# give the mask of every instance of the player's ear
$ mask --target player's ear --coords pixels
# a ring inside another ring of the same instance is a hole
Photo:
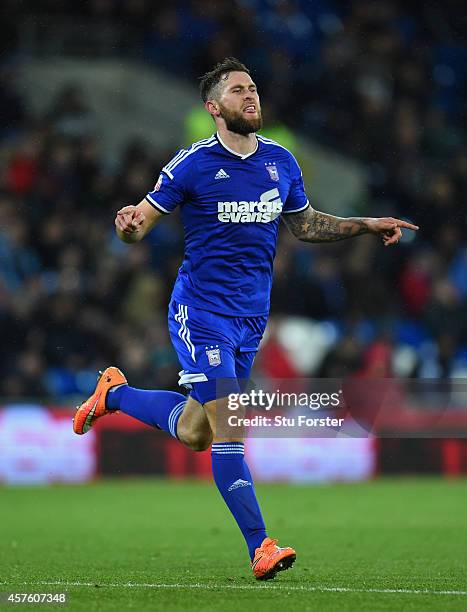
[[[214,100],[207,100],[205,104],[205,108],[209,114],[210,114],[214,117],[220,116],[220,110],[218,105],[216,101]]]

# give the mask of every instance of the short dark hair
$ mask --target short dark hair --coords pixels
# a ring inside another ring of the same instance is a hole
[[[214,89],[220,82],[223,76],[224,75],[234,71],[247,72],[245,73],[250,74],[249,69],[244,64],[234,57],[227,57],[216,65],[212,70],[204,74],[200,79],[200,91],[203,102],[206,102],[212,95]]]

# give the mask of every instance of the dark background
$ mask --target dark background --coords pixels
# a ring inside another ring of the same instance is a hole
[[[2,1],[0,77],[0,338],[0,395],[11,397],[52,397],[62,399],[87,394],[94,384],[94,371],[111,363],[121,366],[134,386],[176,388],[178,364],[166,330],[167,303],[183,250],[183,240],[176,214],[163,222],[142,244],[122,248],[112,235],[115,210],[128,203],[136,204],[154,184],[160,169],[182,143],[169,150],[137,141],[128,142],[117,163],[111,165],[99,146],[99,134],[90,105],[71,73],[70,84],[39,117],[16,79],[23,61],[57,54],[87,59],[112,57],[161,69],[195,87],[197,77],[225,56],[234,55],[250,66],[260,89],[266,118],[364,165],[369,197],[355,204],[360,214],[401,216],[421,225],[418,237],[386,251],[372,236],[333,245],[308,246],[294,241],[282,229],[272,302],[273,324],[298,315],[333,330],[333,340],[316,366],[300,375],[342,376],[356,373],[369,376],[462,377],[467,370],[467,252],[465,247],[467,168],[466,121],[466,12],[462,2],[284,1],[265,0],[152,2],[144,0],[75,2],[70,1]],[[272,327],[256,366],[265,375],[292,376],[299,374]]]

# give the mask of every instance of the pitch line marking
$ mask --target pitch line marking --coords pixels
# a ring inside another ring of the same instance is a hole
[[[181,589],[194,589],[217,590],[227,589],[234,590],[280,590],[304,592],[359,593],[398,594],[461,596],[467,596],[467,591],[459,590],[439,590],[417,589],[384,589],[370,588],[366,589],[360,588],[339,587],[279,585],[228,585],[193,583],[189,584],[175,583],[96,583],[90,582],[48,581],[26,582],[17,583],[1,581],[0,585],[4,586],[10,584],[20,584],[23,586],[49,586],[74,587],[127,588]]]

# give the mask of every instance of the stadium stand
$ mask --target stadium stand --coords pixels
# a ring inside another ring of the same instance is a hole
[[[93,57],[113,56],[157,66],[190,81],[225,55],[237,55],[254,69],[265,105],[290,128],[361,161],[367,170],[369,200],[355,205],[362,214],[404,216],[422,226],[417,240],[403,242],[398,249],[387,250],[371,237],[334,245],[310,246],[297,243],[283,230],[279,247],[272,304],[274,323],[264,348],[289,373],[296,369],[275,330],[292,315],[309,319],[332,340],[303,375],[339,376],[353,372],[433,378],[463,377],[467,371],[467,280],[466,217],[467,157],[465,95],[466,22],[461,5],[447,2],[442,14],[413,2],[382,1],[320,2],[251,0],[217,3],[195,0],[190,2],[106,1],[79,2],[42,0],[30,4],[5,1],[2,28],[3,61],[0,72],[1,155],[0,212],[0,330],[5,348],[0,357],[0,395],[14,397],[47,396],[63,398],[87,393],[94,383],[94,371],[109,363],[119,363],[135,386],[176,388],[178,365],[166,331],[166,306],[182,251],[182,237],[176,215],[164,220],[145,243],[126,248],[113,235],[113,214],[121,205],[137,202],[151,187],[168,153],[131,141],[115,166],[99,150],[94,114],[78,85],[65,89],[42,117],[32,115],[29,102],[15,82],[15,69],[28,54],[45,57],[56,54]]]

